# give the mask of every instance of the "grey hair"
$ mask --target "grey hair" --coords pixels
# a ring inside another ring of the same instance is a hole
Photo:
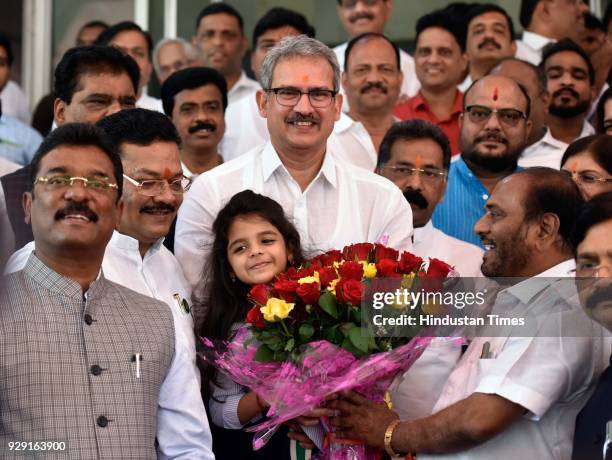
[[[340,67],[336,55],[328,46],[317,40],[303,35],[285,37],[273,48],[269,51],[262,64],[261,81],[263,88],[267,89],[271,88],[273,73],[276,66],[281,60],[299,57],[314,58],[323,58],[327,60],[333,71],[333,87],[334,91],[338,91],[340,87]]]
[[[155,46],[152,55],[153,66],[156,73],[159,75],[160,69],[158,59],[158,53],[161,48],[167,44],[175,43],[183,46],[186,55],[189,61],[193,61],[197,56],[195,51],[193,47],[189,42],[182,38],[179,37],[175,38],[161,38]]]

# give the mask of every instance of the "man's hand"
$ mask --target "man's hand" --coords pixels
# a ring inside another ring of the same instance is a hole
[[[384,437],[386,429],[392,421],[398,418],[397,414],[393,412],[383,403],[374,403],[353,391],[349,391],[341,394],[341,396],[338,400],[328,403],[328,408],[340,411],[339,415],[330,418],[331,425],[337,428],[336,435],[341,438],[355,438],[363,440],[367,444],[374,447],[384,448]]]

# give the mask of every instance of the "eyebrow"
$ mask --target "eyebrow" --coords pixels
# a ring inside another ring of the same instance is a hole
[[[159,172],[153,171],[146,168],[139,168],[141,169],[136,169],[132,174],[136,175],[137,174],[141,174],[158,178],[162,176]],[[181,172],[177,172],[172,176],[170,177],[175,177],[182,176],[182,170]]]
[[[63,174],[71,174],[67,168],[62,166],[56,166],[46,171],[45,175],[48,174],[56,174],[54,173]],[[97,170],[93,170],[86,174],[87,177],[97,176],[106,177],[110,177],[107,172]]]
[[[281,235],[278,231],[270,230],[266,230],[261,232],[260,232],[255,235],[257,237],[261,237],[270,235],[271,236],[275,236],[277,237]],[[246,238],[242,237],[232,241],[228,244],[228,248],[232,248],[235,244],[239,243],[246,242]]]

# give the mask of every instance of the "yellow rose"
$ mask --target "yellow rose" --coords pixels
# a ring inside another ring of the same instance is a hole
[[[301,278],[298,281],[299,284],[303,284],[316,283],[320,284],[319,273],[315,271],[313,276],[309,276]]]
[[[336,278],[330,282],[327,288],[327,290],[331,292],[335,295],[335,287],[338,282],[339,282],[339,278]]]
[[[274,322],[279,321],[287,317],[294,307],[295,303],[288,303],[284,300],[276,298],[269,298],[265,306],[259,308],[263,315],[265,320],[269,322]]]
[[[361,263],[363,267],[364,277],[367,278],[373,278],[376,276],[377,272],[376,265],[373,263],[368,263],[364,261],[359,262]]]

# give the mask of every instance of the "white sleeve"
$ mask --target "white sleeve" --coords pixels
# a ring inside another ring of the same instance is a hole
[[[157,423],[158,459],[182,458],[189,459],[195,458],[207,460],[214,460],[212,449],[212,438],[204,406],[200,392],[199,373],[195,363],[195,350],[182,325],[183,320],[178,312],[171,308],[175,326],[175,351],[172,362],[160,390]]]
[[[386,198],[387,203],[381,203],[381,208],[385,209],[381,224],[380,236],[388,235],[389,239],[386,245],[401,251],[412,251],[413,219],[411,207],[398,187],[394,187]]]
[[[216,425],[228,429],[242,429],[245,424],[240,423],[238,415],[238,404],[243,396],[248,393],[249,389],[234,382],[228,375],[221,371],[218,371],[217,378],[219,385],[211,383],[212,393],[209,403],[209,408],[212,421]],[[248,422],[253,422],[261,418],[260,414]]]

